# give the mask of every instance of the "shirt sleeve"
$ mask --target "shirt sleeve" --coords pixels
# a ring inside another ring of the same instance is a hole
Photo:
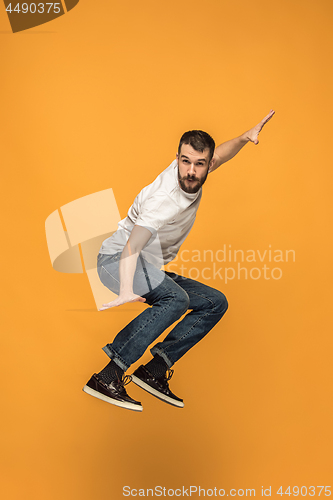
[[[163,196],[154,196],[146,200],[134,225],[139,225],[144,227],[151,231],[153,234],[175,218],[179,210],[177,205],[171,197],[166,194]]]

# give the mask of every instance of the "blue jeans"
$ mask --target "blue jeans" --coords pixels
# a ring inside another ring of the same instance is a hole
[[[228,307],[227,299],[224,294],[215,289],[191,279],[169,272],[162,271],[146,261],[140,256],[138,260],[133,282],[133,292],[147,299],[146,303],[151,306],[140,314],[118,333],[111,344],[107,344],[103,349],[108,356],[125,371],[142,356],[148,346],[156,340],[166,329],[180,318],[187,310],[191,310],[170,332],[163,341],[154,345],[151,350],[152,355],[157,354],[163,358],[169,368],[209,332],[223,316]],[[119,263],[121,252],[113,255],[98,254],[97,272],[103,284],[113,292],[119,295]]]

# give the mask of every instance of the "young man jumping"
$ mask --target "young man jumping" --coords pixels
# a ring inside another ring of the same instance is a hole
[[[97,270],[100,279],[105,286],[119,296],[111,302],[103,305],[102,310],[137,301],[146,302],[150,307],[146,309],[117,334],[112,343],[102,348],[111,360],[105,368],[92,376],[83,389],[87,393],[102,400],[127,409],[142,411],[141,403],[131,398],[126,392],[125,385],[131,381],[154,396],[176,407],[184,407],[183,400],[171,392],[168,382],[173,374],[172,366],[213,328],[226,312],[228,305],[226,297],[220,291],[194,280],[160,269],[162,265],[172,261],[192,228],[202,195],[202,187],[209,173],[236,155],[244,145],[250,142],[258,144],[258,135],[264,125],[275,114],[273,110],[257,125],[240,136],[215,147],[215,142],[206,132],[195,130],[187,132],[181,137],[176,158],[151,184],[142,189],[130,208],[127,217],[118,223],[118,230],[102,244],[97,261]],[[131,376],[125,375],[128,368],[140,358],[149,346],[170,326],[189,310],[183,319],[177,323],[164,339],[151,348],[152,359],[145,365],[141,365]]]

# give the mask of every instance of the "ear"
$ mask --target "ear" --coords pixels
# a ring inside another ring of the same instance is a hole
[[[176,156],[177,162],[179,160],[179,156],[177,151]]]
[[[210,162],[209,164],[208,173],[212,172],[214,169],[214,164],[216,159],[217,158],[213,157]]]

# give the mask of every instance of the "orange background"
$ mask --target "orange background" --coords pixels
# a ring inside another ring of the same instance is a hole
[[[260,1],[184,0],[125,2],[81,2],[69,13],[45,25],[12,35],[4,7],[0,9],[0,32],[2,48],[1,136],[2,328],[2,461],[4,499],[93,500],[122,499],[122,487],[143,488],[154,487],[257,488],[272,486],[272,498],[279,487],[330,485],[332,478],[332,344],[331,305],[332,249],[331,216],[332,3],[328,0]],[[207,283],[225,292],[230,306],[226,316],[204,340],[177,363],[171,388],[186,401],[183,411],[161,403],[131,384],[129,394],[143,402],[144,411],[140,414],[116,408],[83,394],[82,388],[93,372],[100,370],[109,360],[101,349],[144,305],[131,306],[97,313],[86,275],[57,274],[50,265],[43,226],[48,215],[70,201],[112,186],[122,218],[140,189],[152,181],[174,159],[181,132],[198,127],[212,134],[218,144],[254,126],[272,107],[277,113],[259,135],[260,145],[248,144],[239,155],[208,177],[197,221],[183,248],[216,251],[226,245],[236,249],[294,249],[297,261],[280,264],[284,276],[279,280],[211,280]]]

